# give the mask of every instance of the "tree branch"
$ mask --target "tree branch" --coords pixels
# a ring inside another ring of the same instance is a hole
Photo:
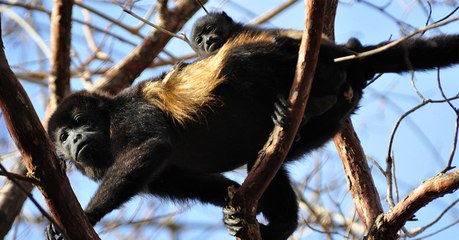
[[[406,221],[410,220],[418,210],[425,206],[432,201],[445,195],[446,194],[451,193],[459,189],[459,170],[450,173],[437,175],[424,182],[412,191],[401,201],[392,208],[388,213],[382,214],[378,217],[373,226],[370,230],[367,237],[368,240],[391,239],[387,237],[397,236],[397,232],[405,225]]]
[[[367,230],[370,228],[377,216],[383,212],[383,210],[378,193],[373,181],[370,169],[367,163],[365,153],[355,132],[352,123],[349,118],[344,125],[343,129],[334,137],[334,142],[341,159],[346,177],[348,182],[348,187],[352,196],[356,210],[359,216],[361,221]],[[324,33],[331,39],[334,39],[334,21],[335,13],[338,1],[334,0],[328,0],[327,8],[329,11],[326,17],[326,24]]]
[[[53,112],[61,100],[70,93],[70,53],[72,13],[73,1],[71,0],[54,0],[53,9],[51,15],[51,52],[50,63],[51,69],[49,79],[50,98],[47,109],[48,112]]]
[[[242,218],[246,220],[247,226],[244,227],[239,237],[243,239],[260,239],[258,225],[256,219],[256,211],[258,201],[276,174],[283,162],[292,144],[302,118],[312,84],[318,57],[323,23],[324,5],[324,1],[320,0],[313,1],[305,0],[306,13],[305,16],[305,24],[294,81],[289,98],[292,108],[291,114],[292,124],[288,127],[284,129],[276,125],[269,139],[240,189],[235,194],[229,205],[235,208],[241,210]]]
[[[9,231],[21,209],[22,209],[23,203],[27,198],[27,195],[21,190],[23,189],[28,192],[31,192],[33,188],[32,184],[28,182],[21,182],[22,189],[17,186],[13,181],[9,180],[1,187],[0,202],[0,239],[3,239]],[[22,161],[18,161],[10,172],[18,174],[25,174],[27,171]]]
[[[374,184],[370,169],[367,163],[364,151],[349,119],[347,120],[343,128],[334,138],[335,145],[342,161],[342,162],[348,183],[349,190],[352,196],[356,210],[359,216],[361,221],[365,226],[367,230],[370,228],[375,220],[383,211],[379,196],[376,188]]]
[[[107,71],[105,75],[94,84],[94,89],[105,91],[114,94],[132,84],[132,83],[139,74],[148,67],[162,50],[171,38],[171,36],[163,33],[161,31],[154,29],[145,39],[142,43],[135,48],[132,52],[117,64]],[[194,0],[180,0],[175,3],[176,7],[167,11],[163,10],[161,16],[155,25],[170,32],[177,33],[183,26],[200,8],[198,4],[196,4]],[[208,1],[200,1],[204,3]]]
[[[73,239],[98,239],[97,235],[87,220],[71,188],[65,173],[65,169],[62,169],[54,151],[54,147],[47,135],[40,122],[26,93],[16,78],[8,65],[3,49],[3,43],[0,37],[0,44],[2,47],[0,51],[0,106],[10,133],[22,155],[26,166],[31,176],[40,182],[39,189],[46,198],[45,198],[50,209],[55,215],[56,222],[62,226],[66,230],[64,234]],[[71,215],[65,215],[71,212]]]

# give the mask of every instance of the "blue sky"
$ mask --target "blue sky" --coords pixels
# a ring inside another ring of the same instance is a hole
[[[395,137],[394,152],[396,163],[396,171],[399,181],[401,197],[405,196],[411,189],[439,172],[444,166],[448,158],[452,144],[455,116],[446,104],[432,104],[416,112],[407,120],[403,122]],[[422,101],[414,93],[409,74],[386,74],[367,89],[359,110],[353,117],[354,126],[367,155],[384,166],[390,133],[399,116]],[[192,223],[193,228],[186,231],[177,239],[233,239],[226,234],[221,221],[221,210],[215,207],[197,204],[190,204],[184,207],[156,200],[150,197],[142,198],[137,197],[120,211],[130,211],[142,206],[134,219],[140,219],[144,216],[165,214],[176,211],[183,212],[173,219],[179,222]],[[401,38],[399,27],[391,18],[375,9],[363,4],[358,4],[353,1],[342,1],[338,8],[335,30],[336,42],[341,43],[352,37],[357,37],[365,44],[372,44],[391,39]],[[293,164],[290,168],[296,180],[301,180],[314,165],[315,158],[325,158],[321,181],[335,181],[345,185],[341,164],[333,145],[329,145],[323,149],[309,155],[303,160]],[[279,4],[284,1],[265,0],[262,5],[256,0],[234,1],[250,11],[242,11],[230,2],[221,7],[236,20],[246,22]],[[425,25],[427,17],[424,11],[409,1],[392,1],[386,12],[397,18],[415,27],[421,27]],[[266,26],[299,29],[303,26],[303,6],[301,1],[271,20]],[[451,202],[459,198],[456,192],[433,202],[417,214],[419,221],[407,224],[408,230],[430,222]],[[415,81],[419,90],[426,98],[441,99],[436,83],[436,74],[431,72],[415,73]],[[83,207],[87,204],[92,193],[97,187],[74,170],[69,176],[73,187]],[[450,97],[459,93],[459,66],[440,71],[446,94]],[[26,226],[22,225],[18,228],[18,239],[42,239],[42,231],[45,225],[31,224]],[[34,95],[44,89],[30,84],[24,84],[34,103],[39,116],[43,116],[41,97]],[[332,192],[337,196],[345,196],[341,203],[346,215],[352,216],[353,206],[345,187],[340,191]],[[180,40],[174,40],[166,47],[170,51],[179,56],[192,50]],[[5,41],[6,52],[11,64],[20,61],[15,51],[24,51],[21,47]],[[370,164],[381,198],[384,199],[386,190],[384,177]],[[459,33],[459,23],[453,23],[440,29],[428,32],[426,36],[444,33]],[[453,209],[434,229],[438,229],[458,220],[458,209]],[[439,20],[451,12],[452,8],[434,7],[432,14],[434,20]],[[459,230],[459,225],[437,235],[429,239],[451,239]],[[155,228],[151,228],[151,235],[158,239],[171,239],[168,232]],[[210,236],[203,226],[210,223],[218,230]],[[147,71],[138,79],[145,79],[151,75],[159,74],[159,71]],[[220,1],[211,1],[205,6],[210,10],[219,5]],[[28,203],[24,209],[25,213],[36,212],[35,207]],[[103,239],[116,239],[114,234],[100,234]],[[182,31],[188,34],[192,25],[187,24]],[[313,239],[322,239],[321,234],[308,235]],[[116,217],[120,212],[115,210],[107,219]],[[121,56],[131,49],[120,49],[118,54]],[[41,194],[35,190],[33,195],[41,200]],[[1,122],[0,134],[7,134]],[[81,31],[81,27],[75,24],[73,31]],[[234,173],[239,179],[243,174]],[[201,16],[205,13],[201,11],[196,16]],[[386,212],[389,207],[383,202]],[[325,200],[323,204],[333,204]],[[380,4],[378,0],[371,3]],[[74,11],[77,16],[82,13]],[[130,21],[128,15],[125,20]]]

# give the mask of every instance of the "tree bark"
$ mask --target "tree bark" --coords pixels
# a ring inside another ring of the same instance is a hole
[[[321,0],[305,0],[305,25],[299,53],[294,82],[290,93],[289,100],[292,106],[291,116],[292,124],[284,129],[279,126],[275,127],[256,162],[242,185],[231,200],[229,204],[234,209],[240,210],[242,218],[246,224],[238,234],[237,238],[244,239],[261,239],[258,224],[256,218],[256,212],[258,201],[274,177],[281,166],[286,156],[295,137],[305,109],[313,80],[319,52],[322,33],[324,10],[325,3]]]

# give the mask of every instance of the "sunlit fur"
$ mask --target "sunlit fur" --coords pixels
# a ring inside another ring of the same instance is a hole
[[[217,53],[199,61],[190,64],[179,69],[177,68],[170,71],[166,75],[161,81],[150,81],[145,83],[142,87],[142,93],[145,99],[151,104],[159,108],[177,122],[183,124],[188,121],[196,121],[199,117],[202,110],[219,100],[212,95],[213,90],[221,83],[225,81],[225,76],[221,76],[221,70],[228,58],[234,47],[255,42],[274,42],[273,36],[268,34],[255,34],[248,33],[246,34],[241,34],[234,38],[229,40]]]

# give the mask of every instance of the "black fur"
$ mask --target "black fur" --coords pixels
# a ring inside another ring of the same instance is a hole
[[[236,22],[224,12],[212,12],[207,15],[198,19],[193,26],[191,34],[191,43],[194,50],[202,57],[207,56],[221,47],[227,40],[248,29],[248,26]],[[278,34],[276,33],[282,29],[266,29],[258,28],[254,26],[250,26],[250,32],[269,32],[273,34]]]
[[[183,125],[175,123],[168,114],[148,102],[141,93],[144,83],[129,88],[114,97],[109,97],[96,93],[80,92],[65,99],[50,119],[48,131],[53,141],[82,172],[93,179],[102,181],[85,211],[92,224],[96,224],[102,217],[140,192],[147,192],[157,196],[180,201],[192,199],[224,207],[228,186],[239,186],[236,182],[224,177],[222,173],[247,164],[249,169],[253,166],[258,152],[266,141],[273,124],[270,118],[279,94],[286,96],[291,86],[297,59],[299,40],[279,37],[280,41],[255,43],[234,47],[230,52],[228,59],[220,67],[225,80],[212,92],[218,101],[214,104],[203,109],[200,121],[188,121]],[[367,81],[379,67],[372,68],[363,60],[334,64],[334,58],[348,55],[350,51],[347,47],[324,42],[321,47],[317,69],[311,92],[311,99],[318,99],[321,104],[308,106],[309,114],[300,131],[301,139],[295,142],[286,160],[288,162],[322,145],[338,131],[343,121],[355,110]],[[282,167],[260,200],[259,208],[268,221],[269,225],[261,225],[262,239],[287,239],[296,228],[298,219],[298,205],[286,169]],[[441,62],[441,66],[459,62],[456,54],[446,62]],[[185,68],[194,68],[193,63],[171,71],[181,71]],[[410,70],[405,66],[393,66],[388,69]],[[437,63],[433,59],[426,68],[436,67]],[[215,55],[211,55],[199,61],[211,61]],[[76,120],[78,114],[84,116],[83,121]],[[354,49],[364,48],[358,44],[353,44]],[[208,71],[196,67],[195,71]],[[214,51],[219,48],[204,47]],[[400,52],[398,56],[410,56]],[[427,62],[430,58],[421,60]],[[410,64],[416,67],[422,65]]]

